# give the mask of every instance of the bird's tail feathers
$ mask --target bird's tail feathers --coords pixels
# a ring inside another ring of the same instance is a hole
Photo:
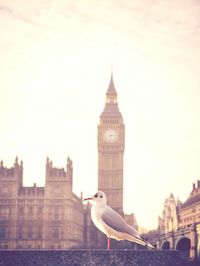
[[[156,248],[150,243],[146,242],[146,246],[145,244],[146,247],[151,249],[154,250]]]
[[[144,242],[146,247],[151,249],[155,249],[155,248],[151,243],[146,241],[146,240],[142,238],[142,239]]]
[[[141,238],[134,236],[134,241],[138,244],[140,244],[144,246],[153,250],[154,249],[156,248],[152,245],[152,244]]]

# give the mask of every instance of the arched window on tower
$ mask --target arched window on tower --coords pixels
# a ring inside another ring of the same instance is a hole
[[[111,104],[115,103],[116,104],[117,103],[117,99],[116,95],[108,95],[106,99],[106,103]]]

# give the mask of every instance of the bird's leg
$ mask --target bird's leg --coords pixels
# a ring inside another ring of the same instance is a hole
[[[107,243],[107,250],[110,250],[110,238],[108,236]]]

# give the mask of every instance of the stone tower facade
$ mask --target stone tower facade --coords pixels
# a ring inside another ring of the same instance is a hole
[[[106,93],[106,101],[104,109],[100,117],[100,122],[98,126],[98,190],[101,190],[105,192],[107,196],[108,204],[119,213],[123,215],[123,163],[125,143],[125,127],[123,122],[123,118],[118,108],[117,95],[113,80],[113,75],[111,75],[110,83]]]
[[[166,234],[172,231],[176,231],[178,228],[178,211],[180,207],[181,204],[179,200],[176,200],[173,194],[174,193],[171,193],[168,199],[165,200],[164,206],[162,214],[162,217],[158,217],[158,224],[159,232],[162,234]]]
[[[47,158],[46,167],[46,182],[45,187],[39,187],[35,184],[31,187],[27,187],[23,186],[23,162],[18,163],[18,159],[16,156],[14,166],[10,168],[5,167],[1,160],[0,169],[0,249],[58,249],[79,248],[83,247],[83,228],[84,224],[83,215],[83,208],[82,199],[76,196],[72,191],[73,173],[73,167],[72,162],[68,157],[66,167],[66,169],[53,167],[53,162]]]
[[[18,225],[20,225],[20,221],[18,221],[19,215],[19,209],[17,205],[18,199],[19,192],[22,186],[23,178],[23,162],[18,163],[18,157],[16,157],[13,167],[9,168],[5,167],[2,160],[0,167],[0,248],[10,248],[12,249],[16,247],[16,243],[15,241],[19,233],[19,229]]]

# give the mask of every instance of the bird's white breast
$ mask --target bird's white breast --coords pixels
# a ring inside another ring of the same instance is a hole
[[[98,205],[98,208],[96,204],[94,204],[91,209],[91,214],[92,220],[96,227],[101,231],[107,235],[106,229],[104,225],[104,223],[101,218],[104,210],[105,206]]]

